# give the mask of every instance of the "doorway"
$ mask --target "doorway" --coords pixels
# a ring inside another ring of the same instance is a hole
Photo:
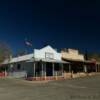
[[[46,76],[53,76],[53,71],[52,68],[53,70],[52,63],[47,62],[46,65]]]

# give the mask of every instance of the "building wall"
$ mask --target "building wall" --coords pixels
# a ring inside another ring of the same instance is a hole
[[[46,58],[46,53],[48,57],[52,56],[50,57],[57,60],[61,60],[61,53],[58,53],[56,50],[49,46],[48,46],[44,48],[39,50],[40,49],[35,49],[34,52],[34,56],[35,58],[44,59]]]
[[[84,55],[80,54],[79,54],[78,50],[70,49],[67,50],[69,51],[61,51],[62,58],[70,59],[77,60],[84,60]]]
[[[10,66],[8,72],[9,74],[7,75],[18,78],[22,77],[26,77],[27,74],[28,76],[30,76],[28,75],[33,76],[33,70],[34,72],[33,67],[33,63],[19,62],[15,63],[10,64]],[[18,68],[18,65],[20,65],[20,68]]]

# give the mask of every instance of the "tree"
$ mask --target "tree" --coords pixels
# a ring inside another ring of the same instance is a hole
[[[18,49],[15,55],[15,57],[19,56],[23,56],[24,55],[28,53],[26,51],[22,49]]]
[[[0,63],[4,61],[5,59],[9,59],[11,54],[12,54],[10,47],[5,43],[4,42],[0,42]]]
[[[100,53],[88,53],[88,56],[89,60],[94,59],[97,61],[100,61]]]
[[[88,52],[89,51],[85,50],[85,55],[84,53],[85,59],[86,60],[88,60]]]

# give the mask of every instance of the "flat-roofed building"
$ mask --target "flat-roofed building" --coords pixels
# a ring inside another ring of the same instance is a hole
[[[76,74],[78,73],[79,76],[81,74],[85,76],[86,74],[84,73],[89,73],[96,72],[96,63],[90,60],[89,61],[85,60],[84,54],[80,54],[78,50],[74,49],[69,49],[71,48],[68,49],[64,48],[66,49],[62,49],[61,52],[62,60],[70,62],[70,72]],[[68,72],[67,69],[66,72]]]
[[[71,60],[69,59],[75,60],[84,61],[85,59],[84,60],[84,55],[79,53],[79,51],[74,49],[72,49],[68,48],[70,49],[65,49],[61,51],[62,58],[68,59]]]

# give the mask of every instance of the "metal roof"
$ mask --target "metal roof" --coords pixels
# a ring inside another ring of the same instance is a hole
[[[11,59],[12,60],[7,59],[1,64],[3,64],[16,63],[17,62],[26,61],[32,59],[34,57],[33,53],[31,54],[29,54],[21,56],[16,57]]]
[[[44,59],[31,59],[26,62],[28,62],[41,61],[46,62],[59,63],[69,63],[69,62],[61,60],[51,59],[46,59],[42,58]]]

